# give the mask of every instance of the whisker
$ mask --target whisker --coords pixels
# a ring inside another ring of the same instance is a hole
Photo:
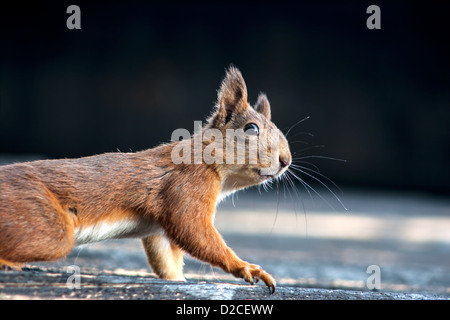
[[[334,210],[336,210],[328,201],[310,185],[307,183],[302,179],[295,174],[296,173],[291,172],[292,175],[299,181],[307,186],[318,196],[331,208]],[[322,182],[313,176],[303,172],[305,174],[310,176],[314,178],[323,184],[323,182]],[[330,190],[330,191],[336,198],[336,195]],[[339,202],[340,202],[339,198],[337,198]],[[326,185],[325,186],[329,189]],[[341,204],[343,205],[342,202]],[[345,209],[345,206],[344,207]]]
[[[303,213],[305,224],[305,230],[306,238],[308,235],[308,225],[306,211],[305,205],[299,192],[295,184],[289,176],[288,174],[286,175],[285,176],[287,181],[289,181],[292,188],[299,201],[301,202],[303,209]],[[294,203],[294,210],[296,217],[296,224],[298,224],[297,212],[295,209],[295,201]],[[305,188],[310,195],[311,198],[313,202],[314,202],[308,189],[305,186]],[[289,172],[289,168],[286,172],[290,174],[292,174],[292,172]],[[292,195],[290,195],[291,197],[292,200]]]
[[[290,146],[291,145],[297,143],[301,143],[306,145],[310,144],[308,142],[300,140],[295,140],[297,141],[289,141]]]
[[[277,205],[275,217],[270,233],[272,234],[274,230],[276,222],[278,217],[279,203],[279,181],[277,178]]]
[[[295,175],[296,174],[292,172],[291,169],[289,169],[285,172],[287,172],[294,177],[298,179],[298,180],[302,185],[308,193],[312,202],[314,203],[314,200],[310,191],[308,188],[306,183],[301,179]],[[296,190],[295,185],[291,178],[289,176],[289,180],[291,183],[292,188]]]
[[[345,210],[347,211],[347,209],[338,196],[322,181],[313,175],[306,172],[302,170],[297,168],[298,171],[310,177],[321,184],[322,185],[331,193],[342,206],[344,209]],[[334,207],[329,204],[329,202],[324,199],[318,192],[313,189],[314,192],[323,200],[334,210],[336,210]],[[300,179],[297,175],[293,174],[299,179]]]
[[[292,168],[301,172],[303,171],[300,169],[307,170],[314,173],[319,175],[321,177],[325,179],[331,183],[338,189],[341,194],[343,194],[343,192],[340,188],[336,183],[326,176],[315,170],[313,170],[309,168],[302,166],[297,165],[295,164],[291,164]]]
[[[298,220],[296,206],[296,202],[295,202],[289,189],[290,188],[287,188],[288,192],[292,202],[293,202],[294,206],[294,211],[296,220],[296,224],[297,226]],[[293,192],[296,190],[295,185],[289,176],[290,175],[286,175],[286,180],[292,188]],[[286,172],[288,172],[287,170]]]
[[[305,153],[303,152],[307,151],[317,148],[323,148],[326,146],[322,145],[313,145],[315,146],[310,146],[306,148],[300,150],[296,150],[300,153]]]
[[[304,215],[306,215],[306,210],[305,205],[302,199],[300,192],[296,186],[292,178],[288,175],[286,177],[295,195],[302,204]],[[314,202],[314,199],[313,199],[311,194],[307,187],[303,184],[302,184],[305,189],[308,193],[312,202]],[[292,171],[291,173],[289,170],[288,168],[288,174],[292,175]],[[291,198],[292,200],[292,195]]]
[[[282,177],[283,186],[284,188],[284,199],[286,202],[286,186],[287,182],[284,180],[286,179],[284,174]]]
[[[289,133],[294,127],[303,122],[309,119],[310,117],[311,116],[306,116],[308,117],[304,118],[297,122],[289,128],[290,129],[286,132],[285,136],[287,139],[287,137]]]
[[[302,135],[307,135],[311,137],[315,137],[313,136],[315,135],[309,132],[305,132],[301,131],[303,132],[298,132],[294,133],[291,137],[291,139],[297,136]]]
[[[305,161],[296,161],[296,164],[293,165],[297,165],[297,163],[301,163],[304,164],[302,163],[309,165],[315,169],[315,172],[320,173],[320,168],[319,170],[318,166],[314,165],[313,163]],[[292,162],[291,167],[293,164]]]
[[[307,156],[296,157],[292,159],[295,160],[293,159],[298,160],[309,159],[313,158],[324,159],[338,161],[343,162],[347,162],[347,160],[343,159],[336,158],[324,156],[312,155],[309,155]]]
[[[234,194],[233,192],[231,196],[232,200],[232,204],[234,208],[235,206],[234,198],[236,193],[236,192],[234,192]],[[235,188],[237,184],[237,183],[236,181],[233,185],[233,188]],[[238,196],[239,195],[235,196],[238,197]]]

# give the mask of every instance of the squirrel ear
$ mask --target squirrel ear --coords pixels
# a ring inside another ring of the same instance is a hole
[[[255,110],[260,113],[264,115],[270,122],[271,119],[271,115],[270,104],[268,100],[266,95],[264,93],[260,93],[258,97],[257,101],[255,105]]]
[[[244,111],[248,107],[247,98],[247,88],[241,73],[236,67],[230,66],[228,69],[225,77],[218,92],[218,99],[219,113],[229,114],[230,113],[238,113]]]

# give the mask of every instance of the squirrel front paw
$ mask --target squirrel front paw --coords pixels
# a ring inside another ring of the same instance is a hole
[[[247,282],[248,282],[252,285],[260,280],[261,280],[270,288],[272,295],[275,291],[276,281],[272,276],[261,268],[261,266],[247,263],[244,267],[238,269],[232,274],[238,277],[243,278]]]

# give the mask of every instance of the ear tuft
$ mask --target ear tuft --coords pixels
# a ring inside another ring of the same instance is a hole
[[[241,112],[247,108],[247,90],[245,82],[240,71],[234,66],[230,66],[227,71],[218,93],[218,104],[219,108],[222,108],[227,111],[231,111],[233,113]]]
[[[260,93],[258,97],[257,101],[255,105],[255,110],[262,114],[270,121],[271,119],[271,113],[270,104],[268,100],[266,95],[264,93]]]

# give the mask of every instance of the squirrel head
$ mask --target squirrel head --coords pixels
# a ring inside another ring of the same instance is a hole
[[[236,67],[230,66],[218,92],[217,102],[213,113],[203,129],[203,156],[211,155],[215,160],[216,166],[222,181],[222,191],[232,191],[251,186],[260,184],[268,180],[282,175],[291,164],[292,158],[289,146],[285,137],[271,120],[271,111],[269,102],[265,94],[260,93],[256,103],[253,108],[247,101],[247,88],[241,73]]]

